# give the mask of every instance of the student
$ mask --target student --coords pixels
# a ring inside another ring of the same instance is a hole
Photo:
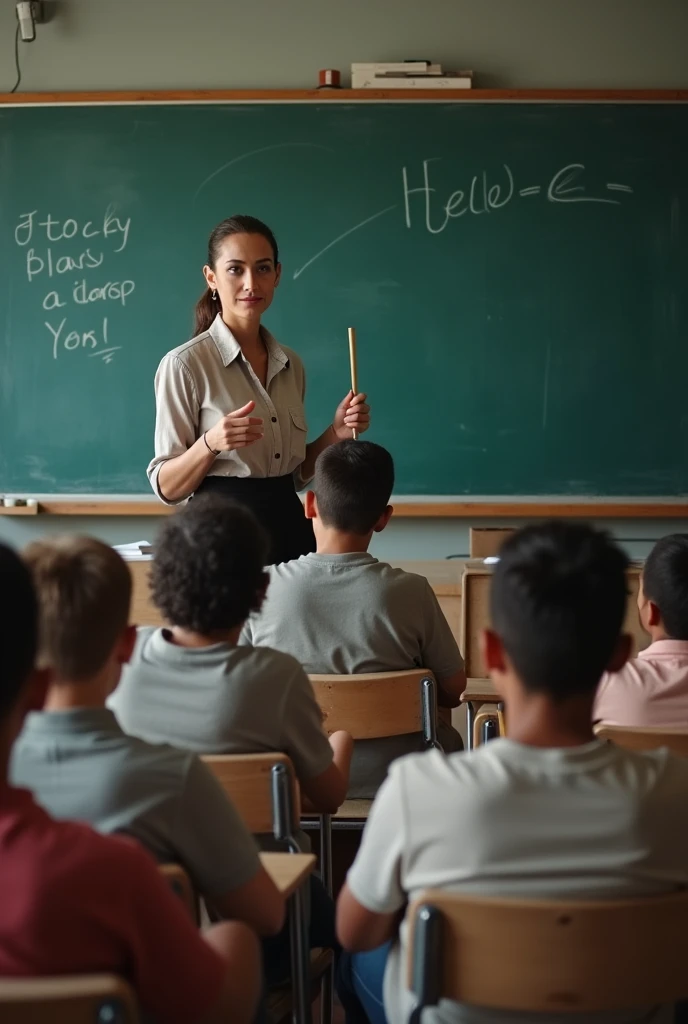
[[[13,782],[31,789],[37,802],[55,818],[84,821],[105,833],[125,832],[146,846],[159,862],[181,862],[198,892],[220,917],[244,921],[264,936],[278,933],[284,921],[284,900],[260,863],[256,844],[214,776],[196,755],[165,745],[153,745],[125,734],[104,702],[116,686],[135,641],[135,628],[128,625],[132,583],[128,567],[114,550],[96,539],[66,536],[34,542],[23,555],[33,574],[40,610],[42,663],[54,673],[43,710],[30,713],[14,750],[11,772]]]
[[[133,985],[144,1011],[161,1024],[216,1024],[229,1020],[249,1023],[257,1005],[260,981],[259,949],[254,933],[242,922],[224,922],[211,928],[201,938],[178,897],[169,890],[149,854],[128,839],[102,836],[83,824],[56,822],[33,801],[30,792],[10,786],[6,775],[11,749],[27,711],[42,705],[49,673],[33,668],[37,645],[37,606],[28,570],[8,548],[0,544],[0,577],[4,583],[0,624],[0,977],[27,977],[109,972],[120,974]]]
[[[688,728],[688,534],[675,534],[659,539],[645,563],[638,595],[638,607],[641,624],[652,640],[651,644],[617,673],[603,675],[594,707],[594,719],[611,725],[647,727]]]
[[[153,598],[170,628],[140,628],[133,655],[109,703],[125,731],[153,742],[166,742],[201,753],[254,753],[281,750],[291,758],[304,794],[320,811],[333,813],[345,798],[352,744],[348,733],[334,733],[328,742],[311,685],[301,666],[290,656],[277,651],[236,646],[241,629],[250,612],[260,609],[268,580],[263,568],[267,538],[250,511],[226,498],[206,494],[166,521],[159,535],[151,576]]]
[[[248,619],[240,641],[257,647],[268,646],[293,655],[310,674],[348,674],[428,668],[438,682],[438,704],[448,708],[457,707],[466,682],[462,656],[432,589],[424,577],[392,567],[367,553],[373,534],[384,530],[394,509],[388,504],[395,480],[392,456],[382,447],[372,442],[347,440],[331,446],[317,458],[313,488],[306,496],[306,514],[313,522],[318,551],[271,568],[267,598],[259,614]],[[349,798],[372,798],[383,781],[390,763],[403,754],[424,749],[420,734],[356,741],[348,794]],[[441,720],[438,724],[438,739],[446,752],[462,750],[461,737]]]
[[[260,607],[268,580],[263,568],[267,545],[265,534],[250,511],[226,498],[204,494],[165,522],[158,537],[151,575],[153,598],[171,627],[140,629],[133,656],[123,672],[121,682],[109,702],[125,731],[153,742],[167,742],[200,753],[256,753],[281,750],[291,758],[306,801],[322,812],[334,812],[346,796],[352,745],[351,736],[343,732],[333,734],[328,743],[310,682],[300,666],[292,657],[276,651],[236,646],[240,631],[250,612]],[[334,908],[319,879],[311,876],[311,946],[334,946]],[[273,965],[269,980],[275,980],[279,969]],[[309,841],[303,832],[296,837],[306,846]],[[261,845],[269,845],[269,839],[261,836]],[[270,960],[281,957],[274,951]]]
[[[339,940],[353,955],[343,955],[341,993],[355,1022],[364,1008],[372,1024],[407,1020],[413,1004],[405,974],[406,927],[397,928],[404,905],[428,887],[485,895],[563,899],[616,898],[659,893],[688,885],[688,762],[663,751],[636,754],[594,739],[591,714],[597,684],[603,669],[619,670],[628,656],[630,637],[620,635],[626,599],[625,556],[604,534],[585,525],[555,522],[525,528],[504,543],[490,589],[493,628],[484,635],[484,656],[491,675],[508,708],[509,737],[492,741],[472,752],[443,757],[434,751],[397,760],[375,801],[357,857],[339,899],[337,921]],[[445,1001],[440,1010],[425,1011],[423,1024],[467,1024],[544,1020],[639,1021],[641,1014],[539,1016],[479,1009]],[[651,1012],[641,1017],[645,1023],[659,1019]]]

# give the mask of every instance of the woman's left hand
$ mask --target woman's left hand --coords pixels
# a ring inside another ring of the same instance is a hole
[[[363,393],[354,394],[350,391],[337,408],[333,422],[333,429],[338,441],[350,439],[354,430],[360,435],[367,430],[370,424],[370,408],[366,401],[367,394]]]

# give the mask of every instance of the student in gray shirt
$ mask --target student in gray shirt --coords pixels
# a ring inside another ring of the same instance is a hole
[[[109,703],[125,731],[152,742],[167,742],[200,753],[250,753],[282,751],[292,759],[305,801],[321,812],[334,812],[346,796],[352,745],[348,732],[335,733],[328,739],[322,727],[322,717],[311,685],[301,666],[290,656],[277,651],[236,646],[241,629],[250,612],[260,607],[268,580],[263,568],[268,538],[249,510],[220,495],[202,495],[166,521],[158,537],[151,575],[152,596],[170,627],[139,630],[135,650]],[[311,946],[334,944],[334,909],[318,878],[311,877]]]
[[[41,660],[54,674],[43,711],[31,712],[14,750],[11,768],[12,783],[32,789],[38,803],[55,818],[84,821],[105,833],[127,833],[149,849],[158,861],[182,863],[195,887],[219,916],[245,921],[264,936],[277,934],[284,921],[284,900],[260,863],[256,844],[216,779],[196,755],[165,745],[156,746],[126,735],[105,703],[131,653],[136,630],[128,625],[132,576],[116,551],[91,538],[64,537],[34,542],[24,554],[31,570],[39,602],[41,631]]]
[[[246,622],[240,642],[258,647],[269,646],[294,656],[310,674],[349,674],[408,670],[416,667],[430,669],[438,682],[438,704],[448,708],[457,706],[465,686],[465,671],[460,651],[428,581],[424,577],[395,568],[367,553],[373,534],[384,530],[394,509],[388,504],[395,480],[391,454],[372,442],[347,440],[331,446],[317,459],[313,489],[306,494],[306,515],[313,520],[318,551],[269,568],[270,582],[263,608]],[[348,794],[349,798],[372,798],[384,779],[389,764],[400,755],[424,749],[420,733],[405,736],[356,741]],[[446,753],[463,749],[460,737],[455,729],[440,720],[437,735]]]

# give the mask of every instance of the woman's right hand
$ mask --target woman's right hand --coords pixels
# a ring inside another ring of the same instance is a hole
[[[263,437],[263,419],[249,416],[255,407],[255,403],[252,399],[242,407],[224,416],[211,428],[206,433],[206,439],[210,448],[217,451],[230,451],[251,445]]]

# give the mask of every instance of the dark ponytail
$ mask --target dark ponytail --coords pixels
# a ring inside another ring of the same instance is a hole
[[[215,270],[217,261],[222,243],[226,238],[236,234],[258,234],[265,238],[272,248],[275,268],[279,261],[278,245],[272,230],[257,218],[247,215],[235,215],[220,222],[213,230],[209,239],[207,265]],[[208,330],[218,314],[223,311],[219,297],[214,298],[209,287],[204,290],[195,307],[194,337]]]
[[[195,305],[194,316],[194,337],[207,331],[215,320],[217,313],[221,312],[221,304],[218,297],[213,299],[211,290],[206,288]]]

